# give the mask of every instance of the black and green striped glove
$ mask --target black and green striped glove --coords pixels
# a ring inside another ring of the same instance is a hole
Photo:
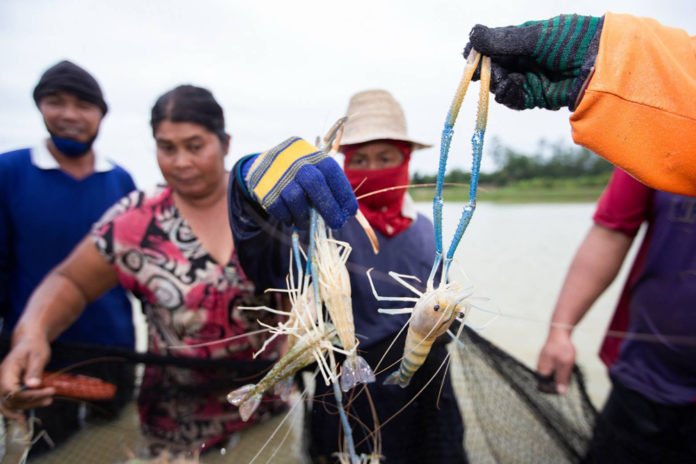
[[[466,59],[472,47],[484,55],[490,56],[492,63],[490,88],[497,102],[518,110],[536,108],[556,110],[562,107],[574,109],[584,84],[590,74],[596,58],[603,21],[603,17],[561,15],[548,20],[527,22],[518,26],[491,28],[481,25],[473,26],[464,54]]]

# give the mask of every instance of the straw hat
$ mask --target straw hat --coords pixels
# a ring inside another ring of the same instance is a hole
[[[414,150],[428,148],[432,146],[413,140],[408,136],[405,116],[400,105],[389,92],[382,90],[366,90],[355,94],[350,99],[347,111],[348,120],[345,124],[341,145],[349,145],[384,139],[390,139],[411,142]]]

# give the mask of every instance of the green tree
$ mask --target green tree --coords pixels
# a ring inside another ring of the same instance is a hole
[[[497,169],[491,173],[481,173],[479,182],[501,186],[516,182],[533,179],[548,179],[543,182],[550,182],[550,179],[558,179],[608,175],[612,171],[613,167],[610,163],[583,147],[565,144],[561,142],[550,143],[545,140],[540,140],[534,152],[530,154],[524,153],[501,143],[499,139],[494,137],[489,143],[486,155],[492,158]],[[465,184],[470,182],[471,174],[455,167],[445,175],[445,182],[450,183]],[[422,174],[417,172],[412,175],[412,184],[433,183],[437,179],[435,174]]]

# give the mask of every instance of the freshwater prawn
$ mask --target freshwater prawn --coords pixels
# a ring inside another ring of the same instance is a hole
[[[285,399],[289,396],[294,374],[315,361],[326,383],[336,381],[337,377],[324,358],[328,350],[338,350],[333,343],[336,336],[336,331],[331,323],[323,320],[311,284],[310,276],[303,272],[299,257],[300,253],[298,236],[295,231],[292,236],[292,247],[289,273],[286,278],[287,288],[265,290],[287,293],[291,304],[291,311],[280,311],[265,306],[239,308],[250,310],[264,310],[288,316],[287,322],[281,322],[275,327],[268,327],[272,335],[254,356],[260,354],[273,339],[280,335],[288,335],[288,352],[276,362],[271,369],[258,383],[245,385],[229,393],[226,399],[232,404],[239,407],[241,419],[246,421],[257,408],[264,392],[275,386],[275,392]],[[296,286],[293,272],[293,255],[298,274]]]
[[[345,393],[360,383],[370,383],[375,381],[375,375],[366,360],[357,354],[358,343],[356,338],[352,306],[350,279],[346,264],[352,248],[347,242],[335,240],[320,215],[313,214],[311,228],[313,246],[312,261],[312,273],[318,284],[320,296],[336,329],[338,337],[343,348],[347,353],[341,369],[340,382],[341,388]],[[328,155],[333,156],[337,153],[347,116],[338,120],[323,139],[329,149]],[[366,233],[375,253],[379,250],[376,235],[362,213],[358,209],[356,217]]]
[[[325,352],[329,349],[334,349],[331,340],[335,334],[335,330],[327,323],[326,330],[322,332],[311,332],[302,337],[272,368],[259,383],[246,385],[231,392],[227,395],[228,402],[239,407],[241,419],[246,421],[256,409],[260,403],[262,394],[272,386],[284,379],[292,378],[293,375],[304,367],[316,361],[322,367],[326,362],[324,358]]]
[[[105,401],[113,399],[116,393],[117,386],[99,378],[78,374],[71,374],[66,372],[85,363],[84,362],[72,365],[55,372],[43,372],[42,387],[51,387],[55,389],[54,398],[75,401]],[[33,445],[43,438],[52,449],[55,445],[46,430],[35,431],[36,426],[41,425],[41,421],[35,415],[34,409],[30,409],[24,422],[11,419],[5,419],[3,434],[0,439],[5,443],[0,447],[4,452],[0,457],[0,462],[24,464]],[[26,390],[27,386],[21,386],[8,396]],[[89,361],[90,362],[108,359],[107,357]]]
[[[317,264],[319,289],[321,297],[337,330],[337,334],[343,348],[347,353],[346,358],[342,365],[340,380],[341,388],[345,393],[359,383],[369,383],[375,381],[374,373],[364,358],[358,355],[352,307],[350,279],[346,263],[352,248],[347,242],[335,240],[324,224],[322,219],[318,218],[314,239],[315,251],[314,256]]]
[[[55,445],[45,430],[42,430],[35,435],[35,425],[41,421],[35,417],[34,409],[28,411],[28,417],[22,422],[16,420],[10,419],[5,420],[2,438],[4,455],[2,454],[0,462],[10,464],[25,464],[32,446],[43,438],[51,448]]]
[[[365,360],[356,354],[357,345],[353,325],[350,282],[345,263],[350,252],[350,246],[346,243],[333,240],[320,216],[313,209],[311,219],[308,255],[304,256],[299,245],[299,235],[295,229],[292,234],[292,245],[289,274],[286,279],[286,289],[270,289],[266,290],[287,293],[291,304],[291,311],[287,312],[275,310],[267,307],[249,307],[241,309],[261,309],[289,316],[288,321],[275,327],[267,326],[273,335],[255,356],[262,352],[270,341],[281,334],[289,336],[289,350],[273,367],[259,383],[246,385],[228,394],[228,401],[234,405],[239,406],[242,419],[246,421],[258,406],[263,392],[273,386],[282,397],[287,397],[291,388],[293,375],[306,366],[316,361],[327,385],[338,380],[335,371],[326,361],[326,352],[336,352],[346,356],[341,375],[341,385],[345,392],[357,383],[374,381],[374,374]],[[337,149],[346,118],[341,118],[334,125],[324,139],[327,147],[331,148],[330,154]],[[326,307],[332,322],[324,320],[321,308],[322,302]],[[304,272],[300,257],[305,256],[306,263]],[[293,263],[297,271],[297,285],[293,273]],[[333,342],[337,337],[342,348]],[[376,238],[372,243],[376,251]]]
[[[476,206],[476,195],[487,116],[490,75],[490,58],[482,56],[473,49],[468,58],[461,82],[447,116],[442,136],[440,157],[435,196],[433,200],[433,210],[436,245],[436,254],[425,291],[421,292],[408,282],[407,278],[419,281],[415,276],[403,275],[392,271],[388,274],[397,282],[414,293],[417,297],[387,297],[378,295],[371,277],[372,268],[366,272],[373,294],[378,301],[394,301],[413,302],[413,307],[394,309],[379,308],[379,312],[387,314],[398,314],[411,313],[403,358],[398,369],[385,380],[384,384],[396,384],[404,388],[408,385],[412,377],[424,362],[434,341],[441,335],[448,333],[453,337],[457,336],[448,330],[455,320],[459,320],[463,329],[463,323],[472,308],[483,309],[477,306],[473,294],[473,288],[470,284],[450,281],[449,273],[455,251],[472,216]],[[456,119],[469,83],[480,61],[481,63],[481,83],[477,121],[472,141],[473,149],[473,162],[470,189],[470,199],[463,209],[458,226],[447,254],[443,257],[442,234],[442,210],[443,206],[442,193],[448,153]],[[436,274],[441,268],[439,283],[435,286]]]

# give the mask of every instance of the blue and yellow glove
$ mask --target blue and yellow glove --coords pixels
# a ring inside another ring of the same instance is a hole
[[[322,151],[300,138],[293,137],[256,157],[247,171],[243,168],[244,181],[252,198],[256,200],[268,214],[288,224],[294,224],[301,228],[306,228],[309,223],[309,206],[315,207],[328,226],[334,229],[340,228],[348,218],[357,212],[358,204],[349,182],[340,166]]]
[[[513,109],[541,108],[555,110],[565,106],[573,110],[577,105],[579,96],[595,62],[604,18],[573,15],[561,15],[544,21],[530,21],[518,26],[491,28],[481,25],[473,26],[464,53],[465,59],[472,47],[484,55],[491,56],[491,78],[490,89],[496,101]],[[474,80],[479,79],[476,73]]]

